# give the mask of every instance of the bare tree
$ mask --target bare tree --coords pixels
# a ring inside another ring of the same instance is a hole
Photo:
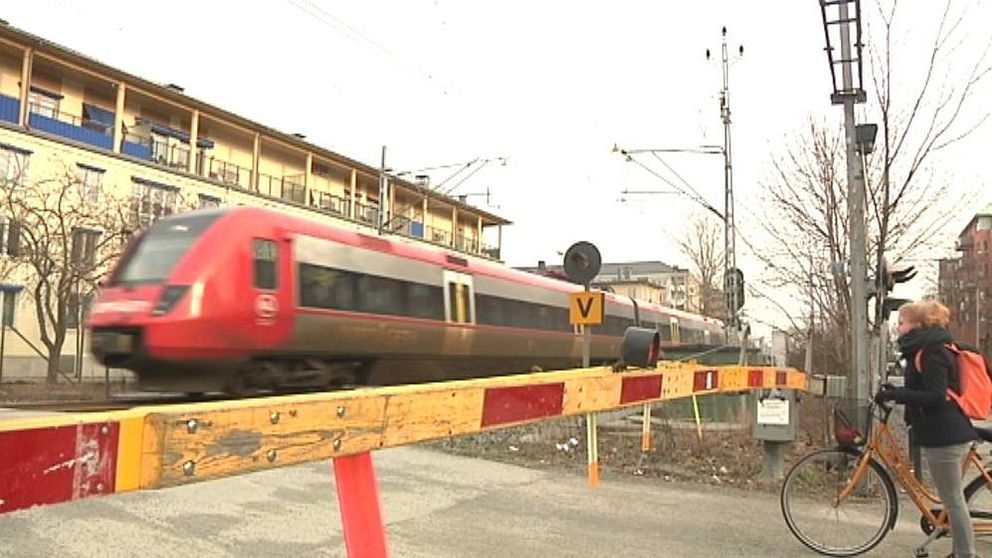
[[[673,239],[681,251],[691,262],[700,283],[701,314],[723,318],[726,314],[726,305],[722,290],[718,285],[722,277],[723,265],[723,225],[706,214],[696,214],[691,218],[683,236]]]
[[[928,59],[913,67],[923,75],[916,87],[895,86],[904,80],[892,60],[893,36],[899,36],[897,2],[879,10],[880,38],[869,45],[874,91],[868,108],[869,120],[879,121],[879,149],[864,158],[868,217],[868,253],[876,271],[885,255],[893,266],[906,259],[932,254],[936,245],[943,241],[950,217],[966,208],[975,192],[963,193],[961,187],[942,177],[940,151],[961,142],[986,119],[987,114],[967,123],[962,115],[980,84],[989,74],[989,43],[974,56],[963,78],[950,79],[950,60],[960,60],[958,29],[966,14],[952,18],[952,1],[947,1],[928,47]],[[848,326],[851,301],[847,274],[848,254],[847,186],[843,134],[841,128],[813,121],[773,163],[774,173],[763,185],[765,217],[758,224],[770,239],[750,248],[771,273],[764,279],[786,302],[779,307],[793,309],[790,317],[814,322],[814,338],[824,344],[829,366],[839,371],[848,369]]]
[[[143,192],[121,191],[111,185],[86,180],[84,171],[55,163],[60,170],[56,175],[28,181],[26,167],[0,190],[0,214],[6,227],[7,257],[3,259],[2,270],[8,277],[14,277],[25,286],[24,291],[33,304],[41,341],[47,362],[47,382],[56,382],[61,371],[59,367],[64,344],[70,329],[80,329],[87,308],[100,280],[104,278],[136,230],[147,225],[156,218],[181,210],[190,209],[194,206],[177,191]]]

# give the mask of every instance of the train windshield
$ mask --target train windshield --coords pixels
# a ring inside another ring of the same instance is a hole
[[[154,223],[139,241],[128,250],[116,272],[108,283],[112,286],[158,283],[166,280],[174,267],[195,241],[222,214],[217,211],[203,214],[173,217]]]

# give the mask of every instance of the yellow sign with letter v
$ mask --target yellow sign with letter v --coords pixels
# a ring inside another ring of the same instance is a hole
[[[569,319],[571,325],[599,325],[603,323],[605,302],[605,294],[602,292],[593,292],[583,291],[570,294]]]

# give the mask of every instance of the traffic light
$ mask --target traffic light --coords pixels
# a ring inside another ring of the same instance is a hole
[[[878,277],[884,282],[880,285],[884,287],[885,292],[891,291],[896,284],[906,282],[914,278],[917,274],[914,265],[900,270],[892,270],[889,266],[887,261],[883,259],[882,266]]]
[[[907,282],[915,277],[917,273],[914,266],[910,266],[902,270],[893,271],[888,274],[887,281],[887,289],[891,290],[895,284]]]
[[[887,260],[883,259],[881,268],[876,278],[876,288],[880,291],[875,294],[881,298],[881,306],[876,308],[880,313],[883,320],[888,318],[891,312],[897,309],[904,304],[911,301],[906,299],[891,297],[887,296],[894,288],[896,284],[907,282],[915,277],[917,273],[914,266],[910,266],[899,270],[892,270],[888,264]]]

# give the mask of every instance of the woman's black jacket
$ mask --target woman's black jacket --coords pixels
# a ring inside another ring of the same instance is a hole
[[[886,389],[886,398],[905,405],[906,420],[911,425],[916,443],[922,447],[938,447],[959,444],[974,440],[977,436],[971,423],[955,402],[947,397],[947,388],[952,387],[959,392],[959,383],[955,355],[944,345],[953,341],[949,332],[942,327],[917,328],[899,337],[898,341],[904,366],[904,387]],[[917,369],[917,353],[922,349],[921,370]]]

